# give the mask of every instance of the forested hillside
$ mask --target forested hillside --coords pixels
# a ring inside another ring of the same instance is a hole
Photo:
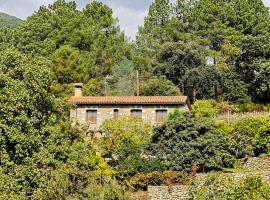
[[[251,101],[263,103],[267,103],[270,101],[269,72],[269,12],[261,0],[251,1],[243,0],[221,1],[204,0],[196,1],[179,1],[175,4],[170,4],[168,0],[156,0],[151,6],[143,27],[140,28],[137,43],[144,55],[148,57],[151,62],[152,72],[154,76],[165,76],[176,85],[180,88],[181,92],[189,96],[191,100],[212,98],[220,100],[225,100],[235,102],[244,102]]]
[[[43,6],[15,28],[0,28],[0,199],[45,199],[98,199],[130,199],[126,189],[138,190],[147,188],[147,184],[187,184],[197,170],[221,170],[225,167],[234,167],[235,160],[251,156],[267,155],[270,151],[270,118],[266,116],[258,118],[250,118],[232,123],[221,122],[217,120],[219,114],[255,110],[270,111],[270,13],[261,0],[196,0],[169,2],[169,0],[155,0],[151,5],[143,26],[139,27],[138,34],[135,42],[130,42],[121,30],[117,19],[113,17],[113,10],[106,5],[97,1],[93,1],[80,10],[74,1],[57,0],[51,5]],[[161,126],[154,127],[132,118],[107,121],[101,128],[107,135],[103,138],[86,138],[89,129],[72,124],[69,119],[69,111],[71,107],[66,100],[73,94],[73,83],[80,82],[84,83],[84,95],[134,95],[136,91],[135,80],[136,71],[140,71],[140,95],[187,95],[193,106],[193,110],[184,114],[177,110],[168,117],[168,122]]]
[[[9,15],[4,13],[0,13],[0,27],[12,28],[16,28],[22,21],[22,20],[16,17],[12,16]]]
[[[52,71],[53,81],[51,88],[54,94],[62,97],[71,95],[72,91],[71,83],[82,82],[86,85],[85,93],[89,95],[134,95],[134,78],[135,70],[139,70],[141,81],[141,94],[146,95],[172,95],[181,93],[189,96],[191,102],[197,99],[213,99],[241,103],[252,101],[258,103],[268,103],[270,99],[269,70],[269,11],[260,0],[250,2],[246,0],[220,1],[205,0],[184,2],[180,1],[170,5],[169,0],[157,0],[151,5],[143,26],[139,28],[139,33],[134,44],[127,40],[120,28],[116,19],[112,18],[112,10],[108,7],[96,2],[87,5],[82,11],[78,10],[75,3],[66,3],[59,1],[48,7],[42,7],[15,30],[1,34],[1,48],[15,47],[21,53],[42,56],[48,60]]]

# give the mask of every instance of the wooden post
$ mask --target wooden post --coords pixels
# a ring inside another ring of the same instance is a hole
[[[139,77],[139,73],[137,69],[136,74],[136,78],[137,86],[136,84],[137,89],[136,87],[137,95],[138,96],[140,96],[140,86]]]

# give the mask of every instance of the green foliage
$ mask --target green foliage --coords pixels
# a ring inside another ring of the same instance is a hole
[[[84,198],[91,199],[129,199],[124,190],[112,177],[113,171],[95,151],[91,142],[85,139],[81,130],[73,126],[66,120],[64,107],[66,103],[62,101],[58,101],[49,93],[51,80],[50,73],[47,60],[37,57],[33,57],[25,55],[13,49],[9,49],[0,53],[0,107],[1,111],[0,118],[0,152],[1,156],[0,161],[0,199],[42,199],[46,200],[53,199],[80,199]]]
[[[256,111],[258,112],[267,111],[267,107],[262,104],[257,104],[250,102],[246,102],[248,103],[238,104],[236,106],[235,111],[238,112],[252,112]]]
[[[176,86],[170,81],[165,78],[159,78],[155,79],[150,79],[144,82],[141,86],[140,94],[143,96],[178,96],[181,94],[179,88]]]
[[[270,47],[269,43],[270,19],[268,11],[261,0],[221,0],[177,1],[171,4],[168,0],[155,0],[150,7],[143,27],[139,28],[136,44],[129,43],[113,17],[112,9],[96,0],[88,4],[81,10],[77,9],[76,3],[72,1],[57,0],[51,5],[42,7],[15,29],[4,28],[0,30],[0,199],[129,199],[123,187],[114,180],[114,176],[137,188],[145,188],[148,183],[178,183],[183,181],[183,174],[151,172],[169,169],[190,171],[193,165],[209,169],[219,169],[232,166],[235,159],[254,154],[259,155],[269,153],[270,136],[270,117],[255,119],[251,118],[242,120],[231,126],[223,124],[214,124],[213,118],[220,112],[268,111],[270,95],[269,68]],[[212,99],[237,103],[235,107],[228,103],[218,103],[212,100],[198,100],[193,107],[193,114],[184,114],[177,110],[168,116],[168,122],[162,126],[156,127],[153,136],[151,126],[132,119],[122,119],[106,122],[101,129],[106,136],[98,141],[85,140],[81,130],[69,124],[67,120],[68,104],[61,100],[73,94],[73,82],[83,82],[85,86],[84,95],[134,95],[135,72],[137,69],[140,75],[142,95],[188,95],[191,102],[200,99]],[[256,179],[249,180],[236,186],[228,193],[225,186],[218,190],[223,181],[209,182],[208,193],[202,195],[214,194],[218,199],[230,194],[230,199],[241,199],[243,194],[247,194],[247,199],[257,198],[264,199],[268,194],[269,188]],[[17,21],[0,13],[0,26],[4,25],[1,20],[5,18],[4,26],[16,26]],[[101,157],[111,158],[108,165]],[[102,157],[95,153],[97,144]],[[213,61],[212,66],[207,63],[210,57]],[[250,101],[266,104],[256,104]],[[208,195],[201,198],[207,199]]]
[[[220,169],[225,166],[232,166],[236,157],[240,157],[250,154],[249,148],[239,149],[235,150],[239,141],[237,141],[231,136],[223,132],[210,122],[204,119],[195,118],[194,116],[188,114],[176,121],[172,121],[162,126],[155,129],[154,134],[148,148],[149,154],[164,162],[169,162],[169,169],[174,170],[183,170],[190,171],[193,164],[194,165],[198,165],[210,169]],[[241,151],[241,155],[236,153]]]
[[[192,183],[193,179],[192,175],[189,174],[184,172],[170,171],[162,171],[164,172],[160,172],[142,173],[138,174],[130,179],[129,183],[134,189],[138,190],[138,189],[142,190],[146,190],[148,185],[165,185],[169,186],[174,185],[188,185]]]
[[[188,70],[183,78],[186,93],[194,100],[198,98],[199,99],[210,99],[208,98],[219,99],[234,102],[245,102],[249,100],[247,93],[248,92],[244,82],[243,82],[237,78],[237,74],[232,71],[220,69],[216,67],[210,66],[203,66]]]
[[[52,56],[53,68],[55,79],[58,83],[63,84],[67,84],[77,82],[82,82],[84,77],[79,77],[83,75],[83,70],[81,60],[80,62],[79,52],[77,49],[72,47],[68,45],[65,45],[56,50]]]
[[[175,121],[176,121],[176,122],[181,120],[183,118],[183,114],[179,109],[175,109],[173,112],[169,113],[168,119],[167,120],[168,122]]]
[[[108,77],[108,79],[105,78],[108,83],[107,84],[107,88],[106,93],[107,95],[116,96],[133,96],[135,93],[135,88],[136,79],[135,77],[136,73],[134,69],[134,63],[126,58],[123,58],[114,68],[112,74],[112,76]]]
[[[261,118],[245,118],[241,120],[234,124],[234,129],[237,134],[241,134],[241,135],[250,137],[252,141],[253,146],[255,155],[266,154],[270,153],[269,152],[270,137],[269,133],[270,123],[269,117],[263,117]]]
[[[246,200],[251,199],[249,200],[265,199],[269,199],[270,193],[270,185],[265,183],[263,183],[262,178],[258,177],[251,177],[249,178],[248,178],[243,182],[238,185],[228,194],[230,200],[231,199],[239,199]]]
[[[195,114],[196,117],[201,118],[213,118],[218,114],[218,110],[217,106],[218,106],[216,102],[212,100],[197,100],[192,106],[192,110]]]
[[[104,84],[96,79],[91,79],[87,82],[88,83],[84,85],[84,91],[83,89],[84,95],[89,96],[103,96],[105,91],[105,89]]]
[[[117,174],[120,179],[128,178],[137,173],[141,171],[146,171],[153,166],[154,170],[163,166],[155,161],[149,161],[149,164],[147,159],[142,157],[142,154],[146,146],[149,142],[152,134],[152,127],[148,124],[139,121],[134,118],[122,118],[117,120],[111,120],[105,121],[102,127],[102,131],[104,134],[104,138],[99,139],[101,140],[100,150],[102,155],[106,156],[110,156],[116,161],[111,163],[115,168],[118,174]]]
[[[235,102],[243,103],[251,100],[255,102],[265,103],[269,102],[270,87],[269,84],[269,33],[270,28],[269,24],[270,18],[268,10],[261,0],[256,1],[246,0],[217,1],[215,0],[183,1],[177,1],[171,4],[167,1],[163,1],[155,0],[150,7],[148,15],[145,19],[144,26],[139,28],[139,34],[136,41],[139,47],[149,59],[152,66],[154,75],[164,75],[175,84],[177,85],[182,93],[189,96],[192,103],[197,99],[218,99]],[[209,57],[213,62],[209,67]]]
[[[183,81],[183,77],[188,70],[194,68],[198,67],[203,64],[203,59],[200,51],[202,51],[200,46],[199,46],[195,44],[188,44],[183,42],[180,42],[176,43],[165,43],[159,54],[157,56],[157,64],[155,67],[154,73],[161,76],[164,75],[176,85],[183,91],[184,86]]]
[[[201,186],[195,188],[195,189],[191,190],[191,194],[192,194],[194,199],[203,200],[207,199],[208,200],[216,199],[219,200],[239,200],[237,199],[244,200],[250,200],[248,199],[255,200],[260,199],[264,200],[269,199],[270,193],[270,184],[264,183],[260,177],[249,177],[244,180],[237,183],[227,176],[223,174],[224,175],[218,174],[210,174],[207,178],[206,182]]]
[[[106,135],[103,139],[104,147],[105,152],[111,154],[116,154],[120,160],[128,158],[130,156],[137,156],[141,154],[145,146],[150,140],[152,133],[152,129],[150,125],[145,123],[141,122],[134,118],[123,118],[116,120],[111,120],[105,121],[102,127],[102,132]]]
[[[228,191],[228,188],[234,185],[233,180],[232,181],[229,177],[224,174],[221,175],[220,173],[212,173],[207,176],[204,184],[200,186],[192,188],[190,192],[192,196],[192,198],[200,200],[210,200],[214,199],[221,200],[226,199],[227,196],[226,195]]]
[[[70,96],[69,90],[66,89],[70,83],[80,82],[87,83],[92,79],[96,79],[100,81],[108,75],[112,74],[115,66],[125,58],[130,58],[130,50],[131,46],[126,40],[124,35],[117,25],[117,20],[112,17],[112,10],[107,6],[99,2],[95,1],[87,5],[82,11],[77,9],[75,2],[66,2],[63,0],[58,0],[52,4],[46,7],[42,7],[19,26],[15,31],[13,38],[12,43],[18,50],[28,54],[32,54],[46,57],[52,61],[51,67],[55,83],[53,89],[56,96]]]

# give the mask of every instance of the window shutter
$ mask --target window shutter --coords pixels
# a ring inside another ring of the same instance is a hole
[[[167,117],[167,110],[157,110],[156,113],[156,122],[159,123],[164,123],[166,121]]]
[[[131,110],[131,116],[132,116],[139,120],[142,120],[142,110],[138,109],[134,109],[136,110]]]
[[[86,121],[92,124],[96,124],[97,122],[97,110],[87,110],[87,112]]]
[[[113,114],[113,116],[115,120],[119,118],[119,110],[118,109],[114,109]]]

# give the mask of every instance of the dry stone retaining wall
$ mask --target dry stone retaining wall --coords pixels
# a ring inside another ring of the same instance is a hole
[[[177,186],[173,186],[171,187],[163,186],[149,186],[148,189],[148,196],[149,200],[185,200],[190,199],[189,190],[189,186],[181,185]]]
[[[270,159],[268,158],[250,158],[243,162],[242,164],[242,168],[250,170],[254,170],[250,172],[232,173],[229,173],[223,175],[225,176],[230,176],[235,182],[240,181],[246,179],[246,178],[255,176],[262,177],[263,181],[270,183]],[[187,200],[191,199],[191,198],[189,194],[189,190],[191,186],[180,185],[178,186],[174,186],[170,187],[164,186],[149,186],[148,189],[148,199],[151,200]],[[195,185],[199,185],[203,184],[207,175],[208,174],[198,174],[196,178]]]
[[[249,170],[270,170],[270,158],[268,157],[257,158],[259,157],[254,157],[252,158],[248,158],[245,160],[240,161],[241,163],[241,168]]]

